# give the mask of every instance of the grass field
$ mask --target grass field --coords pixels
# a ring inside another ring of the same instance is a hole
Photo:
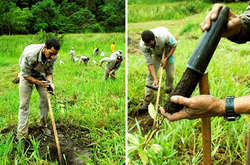
[[[128,6],[128,19],[135,10],[139,14],[131,16],[136,18],[142,22],[131,20],[128,25],[128,35],[129,39],[128,54],[128,112],[132,112],[138,110],[139,104],[143,102],[144,92],[144,88],[146,81],[147,72],[147,67],[143,56],[139,50],[140,33],[145,30],[161,26],[168,28],[171,33],[177,38],[178,42],[176,53],[176,73],[174,85],[177,84],[186,68],[187,61],[195,48],[202,34],[199,28],[199,24],[204,18],[211,5],[207,4],[203,4],[200,6],[208,6],[199,13],[168,20],[150,19],[143,14],[148,12],[155,7],[153,2],[144,4],[133,4]],[[145,140],[145,127],[140,120],[130,117],[128,123],[128,152],[129,164],[135,165],[148,163],[153,165],[172,164],[170,165],[184,164],[182,165],[190,164],[195,165],[202,164],[201,120],[184,120],[171,123],[165,120],[160,130],[159,130],[146,148],[142,150],[142,145]],[[250,66],[250,47],[249,43],[240,45],[231,42],[226,39],[222,39],[207,69],[209,75],[210,93],[219,98],[223,98],[232,95],[237,97],[250,94],[250,76],[249,72]],[[249,119],[247,115],[243,115],[239,121],[233,122],[227,122],[221,117],[212,118],[212,160],[214,165],[231,164],[244,164],[246,153],[246,144],[248,124]],[[247,8],[247,3],[232,3],[227,5],[238,13],[243,12]],[[185,2],[181,2],[165,3],[163,2],[155,5],[171,7]],[[162,93],[162,99],[166,101],[167,95]],[[198,89],[192,95],[198,95]],[[165,72],[163,76],[165,80]],[[163,101],[160,105],[164,105]],[[163,84],[162,89],[165,89]]]
[[[92,60],[99,62],[102,56],[93,57],[92,52],[95,47],[98,47],[105,52],[105,56],[109,56],[111,52],[110,46],[113,41],[116,43],[116,50],[121,49],[125,53],[125,35],[122,33],[111,33],[107,34],[65,34],[63,44],[59,53],[59,57],[54,72],[54,79],[56,98],[52,97],[52,109],[53,107],[56,122],[65,123],[65,126],[70,125],[78,126],[89,130],[89,139],[93,158],[87,164],[122,164],[125,160],[125,66],[124,61],[116,74],[117,79],[113,81],[109,79],[104,82],[104,72],[101,67],[93,64]],[[18,86],[11,82],[19,71],[18,60],[25,46],[35,43],[39,43],[35,35],[17,35],[13,36],[0,36],[0,67],[1,71],[0,86],[0,130],[14,124],[16,130],[18,109],[19,103]],[[46,163],[39,154],[35,151],[30,158],[18,148],[19,144],[13,143],[12,131],[6,136],[0,134],[0,164],[37,164]],[[30,110],[29,119],[30,125],[36,125],[39,121],[39,98],[38,93],[34,89],[30,103]],[[73,45],[77,56],[84,55],[90,57],[89,65],[87,66],[71,62],[69,52]],[[39,143],[37,139],[33,139],[34,143],[33,148]],[[64,64],[60,66],[59,60],[63,60]]]

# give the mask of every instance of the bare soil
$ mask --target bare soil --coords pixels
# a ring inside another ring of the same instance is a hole
[[[83,160],[79,157],[83,157],[85,159],[92,159],[93,155],[92,154],[90,145],[91,143],[89,131],[88,129],[78,126],[66,124],[67,123],[56,123],[57,131],[61,149],[62,154],[65,158],[63,163],[72,165],[85,164]],[[31,143],[30,138],[34,138],[39,140],[39,153],[41,157],[45,160],[52,162],[58,161],[58,154],[52,126],[48,126],[46,134],[43,129],[37,125],[29,126],[29,138],[25,142],[25,148],[28,158],[34,150],[34,149]],[[0,131],[1,134],[6,134],[12,131],[14,132],[14,137],[16,140],[16,127],[17,126],[13,125]]]

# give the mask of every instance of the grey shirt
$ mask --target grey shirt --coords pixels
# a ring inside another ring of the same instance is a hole
[[[141,38],[140,43],[140,49],[144,55],[146,62],[147,65],[153,64],[152,54],[153,55],[161,57],[163,52],[163,50],[165,47],[167,51],[166,53],[170,51],[171,48],[176,47],[177,43],[177,42],[173,35],[169,32],[167,28],[163,27],[159,27],[157,28],[152,29],[149,31],[152,31],[155,37],[155,39],[156,43],[155,48],[147,48],[145,45],[145,44]]]
[[[121,65],[116,63],[117,57],[119,54],[120,56],[120,52],[118,51],[115,52],[114,52],[109,56],[111,57],[106,57],[100,60],[100,65],[101,65],[105,62],[107,62],[106,67],[106,69],[112,71],[110,70],[115,70],[119,69],[120,66]]]
[[[47,75],[51,74],[53,73],[54,65],[56,61],[57,57],[53,60],[49,59],[44,59],[43,61],[42,54],[42,49],[44,48],[45,44],[32,44],[26,47],[25,48],[19,60],[20,70],[21,68],[21,74],[19,74],[23,77],[31,76],[36,78],[40,77],[40,73],[44,73]]]
[[[240,28],[240,33],[237,34],[233,36],[227,38],[230,40],[237,43],[247,43],[245,42],[250,41],[250,1],[248,5],[248,6],[245,12],[237,17],[241,18],[240,19],[242,23],[241,30]]]

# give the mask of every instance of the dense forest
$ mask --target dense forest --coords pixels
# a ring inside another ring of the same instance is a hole
[[[99,32],[125,32],[125,0],[0,0],[0,35],[5,34],[33,34],[41,31],[57,33],[76,33]]]

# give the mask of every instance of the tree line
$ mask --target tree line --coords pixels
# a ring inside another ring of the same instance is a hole
[[[0,0],[0,35],[5,34],[33,34],[41,31],[57,33],[76,33],[99,32],[125,32],[125,0]]]

